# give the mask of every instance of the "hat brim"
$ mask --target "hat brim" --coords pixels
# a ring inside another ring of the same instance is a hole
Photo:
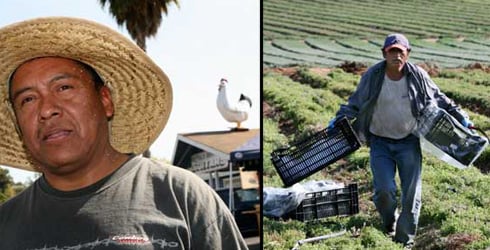
[[[404,46],[400,44],[394,44],[389,46],[388,46],[384,48],[384,52],[385,50],[386,52],[394,48],[398,48],[404,51],[409,51],[409,49]]]
[[[51,56],[65,57],[83,62],[93,67],[111,90],[112,98],[115,108],[115,112],[111,122],[111,143],[116,150],[125,153],[140,153],[149,148],[164,128],[169,118],[172,106],[172,89],[169,79],[161,69],[136,45],[130,40],[119,33],[107,27],[94,22],[82,19],[65,17],[51,17],[34,19],[13,24],[0,29],[0,80],[3,85],[0,91],[1,106],[0,113],[0,164],[28,170],[34,170],[34,166],[28,155],[20,137],[16,131],[14,123],[8,110],[7,82],[12,72],[25,61],[35,58]]]

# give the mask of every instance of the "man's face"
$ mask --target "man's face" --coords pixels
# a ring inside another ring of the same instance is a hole
[[[394,69],[396,69],[401,70],[406,62],[407,62],[409,54],[408,50],[403,50],[399,48],[395,47],[384,52],[383,55],[386,60],[387,64],[387,67]]]
[[[74,170],[80,165],[84,164],[99,151],[103,150],[108,143],[108,119],[113,113],[113,105],[108,87],[102,87],[98,92],[95,88],[91,75],[83,69],[83,67],[73,60],[56,57],[45,57],[29,61],[20,66],[12,77],[11,90],[11,97],[18,124],[21,132],[23,141],[35,162],[49,171],[68,172]]]

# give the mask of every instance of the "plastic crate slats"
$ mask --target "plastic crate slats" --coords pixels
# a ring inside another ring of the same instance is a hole
[[[285,186],[289,186],[317,172],[328,165],[356,150],[360,147],[360,142],[357,136],[353,130],[347,118],[343,117],[336,122],[334,128],[328,131],[325,129],[316,133],[308,138],[295,144],[288,148],[277,149],[271,153],[271,160]]]
[[[444,152],[444,153],[449,155],[463,165],[468,166],[476,160],[488,143],[486,139],[476,134],[471,134],[465,131],[457,121],[446,112],[445,111],[439,113],[434,119],[434,126],[430,127],[426,134],[424,135],[425,139]]]
[[[358,187],[356,182],[347,187],[338,189],[308,193],[307,193],[305,198],[301,203],[296,210],[296,220],[307,221],[333,216],[351,215],[359,212],[358,199]]]

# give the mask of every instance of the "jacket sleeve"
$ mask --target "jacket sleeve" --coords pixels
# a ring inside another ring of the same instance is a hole
[[[437,106],[445,110],[454,117],[461,123],[464,119],[468,119],[467,113],[463,111],[460,107],[456,105],[454,101],[445,95],[431,79],[425,71],[424,77],[426,78],[427,92],[428,96],[434,101],[436,102]]]

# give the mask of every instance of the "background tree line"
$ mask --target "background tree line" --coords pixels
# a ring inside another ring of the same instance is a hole
[[[25,188],[27,184],[19,183],[14,183],[12,178],[9,174],[8,170],[0,168],[0,204],[4,202],[10,198],[14,196],[20,192]]]

